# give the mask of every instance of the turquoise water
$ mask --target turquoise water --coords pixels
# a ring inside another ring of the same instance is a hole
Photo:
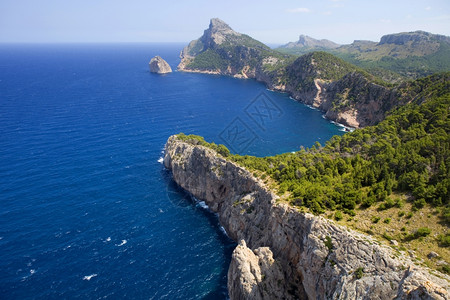
[[[227,77],[176,72],[162,76],[148,73],[148,61],[155,55],[161,55],[176,70],[181,44],[84,44],[78,45],[0,45],[0,299],[108,298],[159,299],[226,299],[226,274],[231,254],[235,245],[221,230],[216,217],[176,186],[160,162],[165,142],[170,135],[181,132],[203,135],[208,141],[227,144],[232,151],[260,156],[298,150],[301,145],[310,146],[317,140],[323,142],[335,134],[341,134],[340,128],[322,118],[320,113],[294,101],[284,94],[267,91],[264,85],[253,80],[240,80]]]

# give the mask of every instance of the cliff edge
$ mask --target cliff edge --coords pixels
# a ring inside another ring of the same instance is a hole
[[[449,299],[449,277],[440,273],[438,277],[430,273],[429,269],[415,265],[410,258],[382,245],[371,237],[337,225],[331,221],[299,210],[284,203],[247,170],[222,156],[213,150],[200,145],[194,140],[184,140],[172,135],[165,145],[164,167],[172,171],[173,179],[183,188],[197,198],[206,202],[212,211],[217,213],[220,222],[230,237],[239,243],[233,254],[228,275],[228,288],[231,299],[397,299]]]

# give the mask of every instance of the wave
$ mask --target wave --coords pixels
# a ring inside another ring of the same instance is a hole
[[[98,276],[98,274],[94,274],[96,273],[89,275],[83,277],[83,280],[85,280],[89,281],[94,277]]]
[[[123,241],[119,244],[115,246],[119,246],[118,247],[125,245],[127,242],[127,240],[121,240]]]
[[[163,157],[161,157],[158,159],[158,163],[161,163],[162,164],[164,160]]]
[[[197,206],[201,207],[201,208],[209,210],[209,208],[207,204],[206,205],[205,201],[198,201],[197,204]]]
[[[219,226],[220,231],[229,238],[229,236],[226,231],[224,227],[223,226]]]

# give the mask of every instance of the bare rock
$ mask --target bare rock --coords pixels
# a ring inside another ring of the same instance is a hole
[[[439,254],[433,251],[432,251],[426,256],[430,259],[431,259],[439,257]]]
[[[163,59],[159,56],[154,56],[149,63],[150,72],[154,73],[163,74],[172,72],[172,70],[169,64]]]
[[[294,299],[289,295],[285,295],[286,288],[284,282],[284,275],[280,264],[273,259],[273,254],[268,247],[262,247],[258,248],[253,251],[247,247],[245,241],[241,240],[239,244],[234,251],[228,274],[228,287],[231,299],[252,299],[256,300],[269,299]]]

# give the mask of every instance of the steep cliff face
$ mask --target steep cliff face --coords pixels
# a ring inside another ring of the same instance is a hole
[[[228,285],[231,299],[363,299],[427,299],[445,299],[449,297],[449,289],[448,278],[442,279],[432,275],[426,270],[413,264],[409,258],[398,254],[388,247],[381,245],[370,237],[336,225],[331,221],[306,213],[301,213],[296,209],[280,202],[278,198],[247,170],[224,158],[209,148],[197,145],[193,142],[179,140],[176,136],[171,136],[166,144],[164,162],[165,167],[172,171],[174,180],[182,187],[199,199],[204,200],[212,210],[218,214],[220,222],[232,239],[240,243],[234,252],[229,270]]]

